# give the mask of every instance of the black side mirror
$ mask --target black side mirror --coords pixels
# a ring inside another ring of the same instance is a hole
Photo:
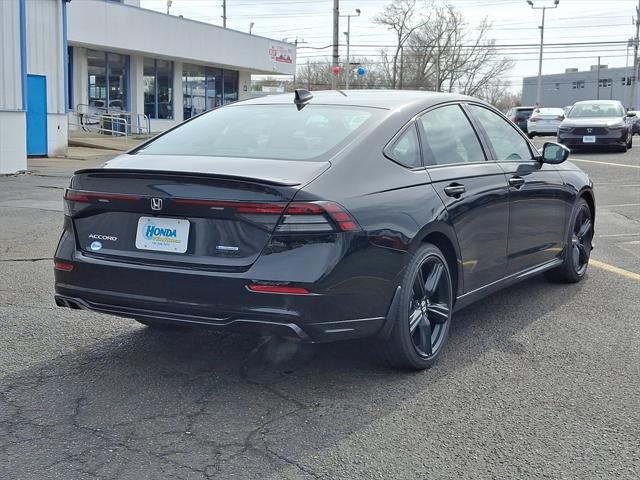
[[[569,157],[570,151],[566,146],[557,143],[551,142],[546,142],[543,147],[542,152],[542,162],[550,164],[559,164],[565,161]]]
[[[637,116],[636,112],[627,112],[626,116],[629,117],[635,117]]]

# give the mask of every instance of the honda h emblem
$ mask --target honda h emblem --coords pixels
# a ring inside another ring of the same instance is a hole
[[[151,201],[151,206],[152,210],[161,210],[162,208],[162,199],[160,198],[152,198]]]

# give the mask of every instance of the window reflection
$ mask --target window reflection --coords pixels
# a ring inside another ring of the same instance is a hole
[[[88,50],[87,55],[88,62],[89,106],[107,110],[126,110],[127,98],[128,69],[129,57],[125,55],[104,52],[100,51]]]
[[[162,60],[145,58],[143,69],[144,103],[144,111],[150,118],[167,119],[173,119],[173,62]]]
[[[184,64],[183,69],[183,111],[184,119],[190,118],[203,112],[234,101],[238,100],[238,72],[197,65]]]

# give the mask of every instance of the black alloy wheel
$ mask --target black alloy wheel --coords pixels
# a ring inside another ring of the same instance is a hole
[[[574,221],[571,242],[571,251],[573,267],[577,274],[581,276],[585,273],[588,263],[592,247],[592,234],[593,230],[590,210],[586,202],[579,204],[578,211]]]
[[[396,324],[389,340],[385,345],[387,357],[392,365],[401,368],[420,370],[428,368],[433,364],[442,350],[447,338],[452,314],[453,297],[450,271],[445,258],[438,248],[430,244],[425,244],[414,255],[403,282],[401,294],[402,299],[394,320]]]
[[[594,231],[593,226],[593,216],[588,203],[581,197],[577,202],[572,213],[569,236],[565,251],[564,259],[561,266],[546,273],[546,275],[549,279],[563,282],[572,283],[578,282],[583,278],[586,273],[590,256],[594,244],[592,244]]]

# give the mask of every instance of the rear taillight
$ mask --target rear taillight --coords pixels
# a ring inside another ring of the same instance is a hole
[[[557,120],[561,121],[564,120],[564,116],[557,116],[556,119]]]
[[[95,202],[107,204],[114,202],[131,202],[140,200],[142,198],[140,195],[109,193],[91,192],[71,189],[69,188],[65,190],[64,197],[64,211],[65,215],[71,216],[88,204]]]
[[[327,233],[339,231],[347,232],[361,229],[351,215],[341,206],[335,203],[326,201],[312,202],[293,202],[289,204],[283,203],[260,203],[233,201],[223,201],[199,199],[173,199],[172,203],[179,205],[186,205],[206,207],[218,210],[229,210],[250,221],[267,226],[272,226],[277,222],[274,233]]]
[[[538,118],[536,117],[530,117],[529,120],[530,122],[534,122],[534,123],[538,121]]]
[[[92,192],[82,191],[70,189],[65,189],[64,199],[68,201],[87,203],[95,201],[109,202],[113,200],[118,201],[136,201],[141,199],[142,197],[138,195],[124,194]]]
[[[275,233],[311,233],[340,231],[344,232],[355,231],[360,229],[354,218],[341,206],[332,202],[294,202],[289,205],[284,212],[281,219],[276,228]]]

